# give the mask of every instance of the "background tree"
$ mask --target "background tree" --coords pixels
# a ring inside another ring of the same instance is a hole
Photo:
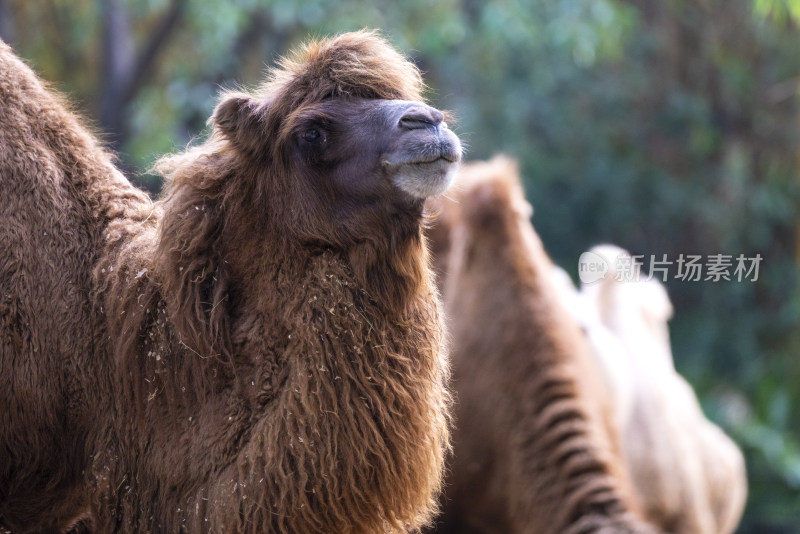
[[[757,283],[668,281],[677,312],[671,329],[677,367],[696,387],[707,413],[733,435],[747,453],[751,493],[741,532],[766,533],[795,532],[800,520],[800,286],[800,153],[798,91],[800,80],[800,3],[795,0],[409,0],[404,2],[351,0],[204,0],[82,0],[43,2],[0,0],[0,35],[60,89],[69,92],[119,154],[123,165],[141,186],[156,192],[161,182],[147,171],[154,159],[201,136],[220,87],[258,83],[265,66],[305,37],[377,26],[426,71],[434,105],[454,110],[472,158],[485,158],[500,150],[520,158],[535,212],[534,222],[553,258],[575,274],[578,254],[598,242],[613,242],[641,255],[726,254],[764,257]]]

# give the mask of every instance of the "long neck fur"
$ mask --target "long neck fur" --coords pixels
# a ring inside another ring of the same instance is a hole
[[[124,533],[149,529],[166,531],[186,525],[190,531],[263,532],[398,532],[419,527],[431,518],[447,441],[447,369],[435,290],[428,277],[420,234],[404,236],[390,252],[406,256],[384,258],[386,250],[343,251],[293,244],[249,208],[247,189],[231,190],[233,183],[245,179],[221,150],[202,155],[203,164],[175,176],[156,212],[160,217],[157,227],[116,240],[105,253],[114,274],[98,269],[115,363],[113,429],[92,469],[98,481],[99,508],[116,510],[103,520]],[[364,283],[381,258],[391,267],[382,270],[379,283],[409,286],[402,306],[388,305],[387,296]],[[364,256],[364,265],[351,260]]]

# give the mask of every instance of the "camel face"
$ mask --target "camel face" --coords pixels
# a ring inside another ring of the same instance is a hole
[[[394,196],[399,201],[416,201],[443,193],[451,183],[461,159],[461,145],[459,139],[447,126],[442,112],[420,102],[393,100],[350,98],[336,98],[308,108],[294,117],[291,126],[296,154],[294,160],[301,174],[316,174],[319,179],[316,185],[324,188],[331,187],[343,196],[357,195],[362,200],[377,195],[383,198]]]

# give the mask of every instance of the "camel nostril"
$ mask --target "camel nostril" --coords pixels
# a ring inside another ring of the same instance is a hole
[[[405,111],[398,124],[401,128],[410,129],[422,129],[437,126],[443,122],[444,116],[440,111],[429,107],[413,106]]]

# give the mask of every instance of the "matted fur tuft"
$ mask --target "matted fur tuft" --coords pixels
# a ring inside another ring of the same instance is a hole
[[[417,67],[393,48],[376,31],[362,31],[340,35],[331,39],[310,41],[280,62],[281,69],[273,70],[260,92],[268,94],[283,93],[292,95],[290,107],[297,107],[304,101],[319,101],[324,98],[340,96],[421,101],[424,87],[421,75]]]

